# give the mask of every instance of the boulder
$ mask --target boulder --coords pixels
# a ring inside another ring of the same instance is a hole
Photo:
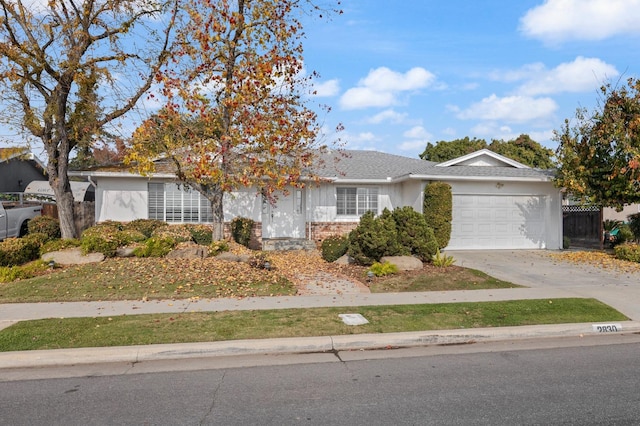
[[[129,257],[133,257],[134,253],[135,247],[128,246],[126,247],[121,247],[116,250],[116,257],[127,258]]]
[[[165,258],[172,259],[202,259],[208,257],[208,251],[206,247],[193,243],[189,243],[185,244],[182,244],[167,254]]]
[[[53,260],[56,264],[63,265],[74,265],[92,263],[97,263],[103,261],[105,258],[104,254],[100,253],[90,253],[86,255],[83,255],[80,248],[71,248],[43,254],[41,259],[47,262]]]
[[[230,252],[222,252],[215,256],[215,259],[227,261],[232,262],[239,262],[241,261],[240,256],[237,255]]]
[[[423,268],[423,263],[418,259],[412,256],[383,256],[380,261],[381,263],[388,262],[397,266],[398,270],[401,271],[419,270]]]
[[[352,263],[351,258],[346,254],[345,254],[333,262],[334,263],[340,265],[348,265]]]

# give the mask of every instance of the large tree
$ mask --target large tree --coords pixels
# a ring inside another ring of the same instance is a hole
[[[468,137],[451,141],[439,141],[434,145],[429,143],[420,157],[425,160],[440,162],[447,161],[473,152],[482,149],[487,149],[534,168],[547,169],[554,167],[553,150],[544,147],[540,144],[532,139],[525,133],[515,139],[507,141],[499,140],[494,140],[489,144],[483,139],[470,138]]]
[[[76,236],[73,212],[73,199],[67,173],[70,154],[75,147],[90,147],[106,126],[115,122],[136,106],[138,101],[151,86],[159,68],[168,56],[168,45],[177,4],[170,0],[52,0],[45,2],[14,0],[0,0],[0,82],[1,98],[0,118],[23,134],[41,142],[46,152],[48,177],[56,198],[63,239]]]
[[[613,207],[620,210],[627,204],[640,202],[640,79],[629,79],[626,84],[619,87],[607,83],[601,87],[602,102],[592,113],[582,108],[576,111],[574,123],[566,119],[562,129],[556,132],[556,139],[559,143],[557,154],[560,164],[556,180],[557,185],[565,188],[570,193],[588,203],[604,207]]]
[[[302,186],[323,147],[319,138],[320,127],[316,113],[307,106],[309,93],[305,93],[313,73],[304,73],[302,17],[336,11],[323,11],[309,0],[220,0],[212,7],[210,0],[194,0],[185,5],[188,21],[181,25],[177,37],[181,48],[174,60],[163,71],[160,77],[163,87],[164,107],[158,114],[145,122],[135,133],[133,146],[128,160],[144,173],[153,173],[155,159],[162,157],[171,161],[180,180],[206,197],[212,204],[214,240],[223,238],[223,195],[240,187],[255,187],[258,192],[272,201],[278,191],[286,191],[291,186]]]

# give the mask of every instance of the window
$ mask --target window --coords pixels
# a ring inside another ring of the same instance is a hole
[[[176,184],[172,183],[148,183],[148,217],[151,219],[157,219],[169,222],[186,222],[188,223],[213,222],[211,206],[210,202],[198,192],[193,190],[180,187]]]
[[[361,216],[367,211],[373,211],[376,215],[378,212],[378,188],[367,188],[341,187],[337,189],[337,215],[344,215]]]

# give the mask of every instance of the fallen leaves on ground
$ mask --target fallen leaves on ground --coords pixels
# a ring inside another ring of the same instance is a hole
[[[555,259],[569,262],[575,264],[586,264],[606,270],[610,270],[614,272],[629,273],[640,273],[640,264],[633,262],[617,259],[613,254],[603,251],[587,250],[585,251],[573,251],[558,253],[552,253],[551,256]]]

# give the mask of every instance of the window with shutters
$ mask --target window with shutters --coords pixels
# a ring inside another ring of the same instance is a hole
[[[378,212],[378,188],[358,187],[337,187],[337,214],[341,216],[360,216],[369,211],[373,211],[376,215]]]
[[[193,223],[212,222],[212,212],[210,202],[197,191],[181,187],[174,183],[148,183],[148,217],[174,223]]]

